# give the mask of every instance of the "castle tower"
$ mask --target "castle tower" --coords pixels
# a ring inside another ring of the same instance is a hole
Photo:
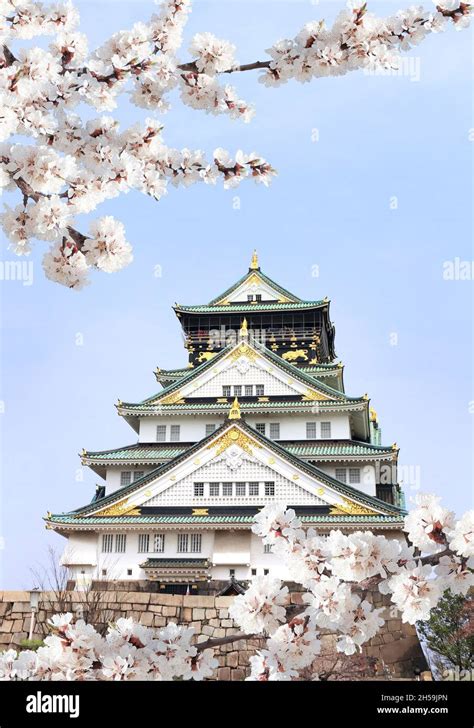
[[[287,577],[281,563],[250,530],[255,515],[267,502],[283,502],[294,508],[304,524],[325,533],[334,528],[347,531],[371,529],[400,539],[404,515],[402,494],[396,479],[398,447],[382,445],[377,416],[366,395],[353,397],[345,393],[342,365],[335,361],[334,328],[329,317],[329,300],[302,301],[261,272],[256,252],[246,275],[206,306],[175,306],[185,334],[189,358],[186,368],[154,372],[163,389],[140,402],[117,402],[117,411],[138,435],[138,443],[101,452],[83,451],[80,459],[102,479],[91,502],[70,513],[47,514],[45,524],[68,539],[63,558],[78,586],[97,580],[149,580],[163,591],[216,591],[229,580],[247,581],[252,575],[270,572],[282,578]]]

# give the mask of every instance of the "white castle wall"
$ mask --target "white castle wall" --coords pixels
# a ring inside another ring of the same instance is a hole
[[[308,412],[288,415],[281,414],[269,415],[263,414],[246,416],[245,420],[249,425],[254,427],[257,423],[267,423],[267,437],[269,433],[269,423],[280,423],[280,440],[306,440],[306,422],[317,422],[317,439],[321,439],[321,422],[331,422],[331,439],[351,439],[351,431],[349,414],[324,414]],[[170,442],[170,425],[180,425],[180,442],[197,442],[205,436],[206,424],[212,424],[219,425],[223,423],[225,416],[202,416],[190,415],[168,416],[164,413],[159,416],[152,416],[140,418],[139,442],[148,443],[156,442],[156,428],[158,424],[167,426],[167,441]]]

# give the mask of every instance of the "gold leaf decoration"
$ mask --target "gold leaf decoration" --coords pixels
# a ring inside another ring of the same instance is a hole
[[[350,500],[344,497],[342,499],[343,503],[338,503],[330,509],[330,515],[377,515],[376,511]]]
[[[121,516],[140,515],[140,509],[133,505],[128,505],[128,499],[125,499],[106,508],[94,514],[96,516]]]
[[[237,445],[246,452],[251,455],[253,455],[252,447],[261,447],[257,442],[252,439],[245,433],[237,427],[234,426],[228,430],[215,441],[206,448],[208,449],[217,448],[215,455],[218,456],[228,448],[233,445]]]

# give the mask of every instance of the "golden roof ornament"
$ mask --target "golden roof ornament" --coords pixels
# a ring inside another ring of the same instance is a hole
[[[248,336],[248,325],[247,320],[248,319],[244,318],[241,325],[240,330],[239,332],[241,337]]]
[[[258,270],[259,266],[258,257],[256,249],[254,249],[251,261],[250,268],[252,270]]]
[[[377,422],[378,420],[377,414],[376,410],[372,407],[371,406],[369,410],[370,414],[370,420],[373,422]]]
[[[228,417],[229,420],[241,419],[241,414],[239,402],[237,397],[235,397],[234,401],[230,410]]]

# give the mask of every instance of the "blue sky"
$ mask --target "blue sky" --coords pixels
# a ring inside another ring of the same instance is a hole
[[[158,204],[135,192],[104,204],[95,214],[113,214],[124,222],[136,256],[133,264],[119,274],[94,274],[92,284],[78,294],[44,279],[41,268],[42,242],[35,245],[33,286],[0,280],[2,367],[2,484],[0,492],[0,586],[13,589],[31,586],[30,568],[45,562],[47,544],[63,549],[64,539],[45,530],[41,518],[48,511],[67,511],[89,502],[99,477],[85,469],[78,481],[80,448],[96,450],[133,443],[137,435],[115,413],[116,400],[140,400],[157,390],[152,369],[186,365],[179,326],[170,306],[206,302],[246,272],[252,249],[257,246],[263,271],[304,299],[330,297],[338,356],[344,361],[346,390],[353,396],[368,392],[381,422],[384,443],[397,442],[401,449],[400,461],[423,491],[440,493],[458,514],[472,506],[472,347],[472,280],[443,280],[443,262],[472,259],[471,177],[472,163],[472,32],[449,32],[429,38],[410,53],[418,77],[371,77],[361,73],[267,90],[252,72],[232,77],[243,98],[256,102],[257,116],[247,125],[184,108],[178,101],[164,118],[166,143],[179,147],[259,151],[280,173],[269,190],[249,182],[235,192],[203,186],[171,191]],[[186,31],[186,44],[194,33],[208,30],[235,43],[241,63],[265,58],[264,50],[281,37],[293,37],[307,20],[333,17],[343,3],[218,1],[197,1]],[[94,2],[77,2],[92,47],[155,10],[151,2]],[[142,112],[122,102],[117,115],[125,126],[144,117]],[[405,5],[382,1],[368,5],[372,11],[385,16]],[[2,238],[2,261],[13,258]],[[408,483],[407,499],[415,492]]]

